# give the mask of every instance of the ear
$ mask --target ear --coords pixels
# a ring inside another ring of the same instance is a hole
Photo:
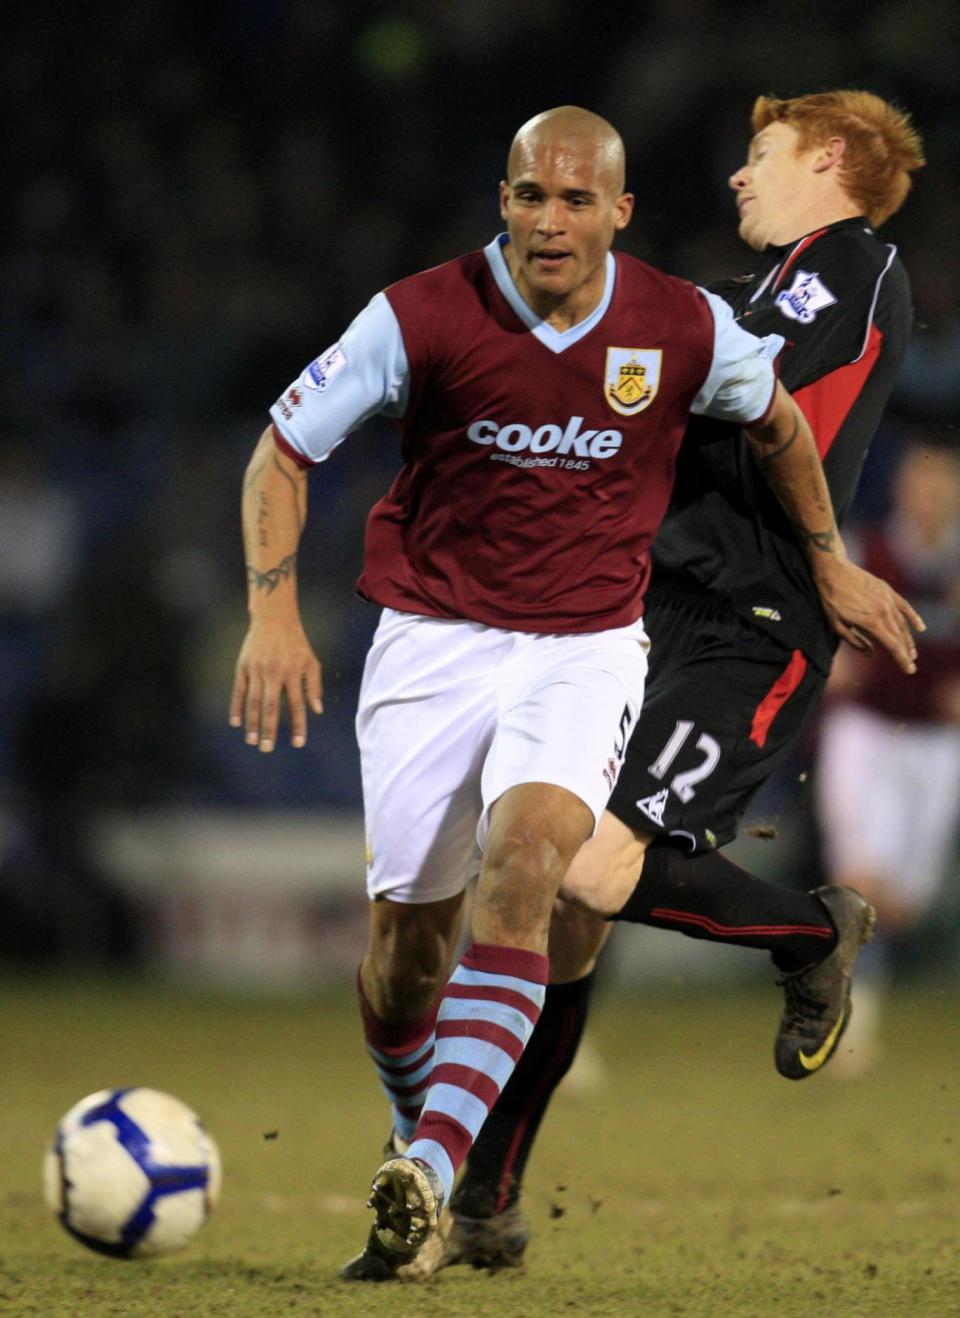
[[[507,219],[507,205],[510,193],[510,187],[508,181],[502,180],[499,185],[500,214],[502,219]]]
[[[813,167],[814,171],[818,173],[825,172],[839,164],[843,157],[846,145],[845,140],[840,137],[831,137],[823,146],[817,149]]]
[[[623,193],[616,201],[614,207],[614,230],[621,230],[627,227],[632,217],[635,199],[633,194]]]

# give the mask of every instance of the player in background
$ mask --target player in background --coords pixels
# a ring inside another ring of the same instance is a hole
[[[567,867],[602,816],[642,702],[648,644],[641,619],[651,543],[671,496],[675,458],[691,411],[746,427],[747,441],[788,514],[833,625],[844,635],[872,632],[912,671],[915,652],[907,602],[847,560],[809,427],[772,372],[780,337],[757,338],[738,327],[724,301],[609,249],[632,215],[620,138],[605,120],[565,106],[526,123],[512,145],[499,200],[508,231],[478,251],[397,283],[373,299],[338,343],[308,366],[277,403],[248,468],[243,501],[251,622],[238,661],[230,718],[264,752],[274,747],[281,699],[288,704],[294,745],[306,740],[306,707],[321,710],[321,669],[303,631],[296,599],[296,557],[305,514],[306,472],[376,411],[399,419],[404,467],[368,519],[361,593],[385,608],[365,666],[358,717],[369,860],[370,940],[358,983],[366,1042],[392,1102],[395,1128],[410,1147],[381,1166],[371,1186],[375,1221],[364,1253],[343,1271],[349,1279],[388,1279],[432,1237],[456,1172],[537,1024],[548,978],[547,936],[554,900]],[[471,943],[450,976],[465,885],[476,874]]]
[[[861,1074],[875,1056],[877,1022],[891,973],[891,943],[909,938],[938,897],[949,869],[960,815],[960,454],[954,446],[917,433],[906,445],[892,484],[892,510],[882,524],[864,529],[856,546],[858,561],[907,593],[922,611],[927,627],[917,645],[923,681],[909,681],[891,665],[866,663],[855,651],[840,651],[828,684],[815,777],[816,798],[829,876],[834,883],[855,885],[877,910],[877,934],[860,965],[853,995],[855,1014],[834,1068],[847,1077]]]
[[[752,797],[795,748],[800,730],[823,691],[838,638],[819,602],[806,560],[748,444],[721,421],[695,418],[679,456],[674,498],[653,549],[654,567],[646,614],[653,645],[643,713],[597,835],[571,864],[562,893],[604,916],[676,930],[689,936],[770,950],[787,999],[774,1051],[778,1071],[794,1080],[815,1073],[833,1054],[848,1018],[850,974],[873,917],[868,904],[846,886],[802,893],[754,877],[723,856]],[[923,163],[921,144],[906,115],[868,92],[837,91],[785,100],[762,97],[754,104],[748,160],[731,178],[742,238],[759,254],[752,274],[713,284],[745,328],[786,338],[778,373],[810,421],[839,518],[845,513],[905,350],[911,319],[909,284],[895,248],[873,231],[903,204],[912,172]],[[572,1063],[585,1020],[595,958],[610,925],[568,906],[557,914],[551,943],[552,983],[532,1042],[471,1152],[466,1171],[452,1198],[453,1228],[442,1261],[503,1266],[520,1262],[529,1232],[518,1202],[526,1161],[551,1094]],[[425,1272],[441,1261],[435,1249],[417,1263]],[[874,661],[875,672],[892,669],[886,658]]]

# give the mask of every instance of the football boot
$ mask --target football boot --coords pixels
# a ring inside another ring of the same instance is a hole
[[[822,1069],[834,1054],[850,1019],[852,974],[860,950],[871,938],[876,915],[874,908],[854,889],[842,886],[824,886],[813,891],[829,913],[837,930],[837,941],[832,951],[821,961],[781,976],[776,982],[784,990],[785,1004],[775,1045],[775,1065],[780,1074],[789,1079],[802,1079]]]

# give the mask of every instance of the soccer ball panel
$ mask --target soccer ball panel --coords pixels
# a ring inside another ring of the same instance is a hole
[[[125,1090],[102,1090],[76,1103],[62,1118],[44,1164],[44,1195],[66,1229],[90,1248],[127,1257],[146,1257],[182,1247],[203,1223],[218,1198],[221,1176],[220,1159],[215,1143],[192,1110],[176,1098],[156,1090],[133,1088]]]
[[[208,1215],[204,1189],[196,1189],[158,1198],[153,1206],[154,1222],[149,1231],[134,1249],[134,1257],[143,1257],[172,1251],[184,1247]]]
[[[98,1122],[80,1133],[64,1139],[60,1146],[61,1183],[71,1222],[77,1230],[108,1243],[120,1243],[122,1225],[131,1217],[150,1190],[150,1179],[117,1140],[113,1127],[104,1122]]]
[[[195,1113],[179,1100],[168,1094],[145,1088],[129,1090],[120,1101],[120,1107],[150,1138],[150,1150],[153,1161],[157,1163],[177,1165],[198,1163],[202,1154],[201,1123]]]

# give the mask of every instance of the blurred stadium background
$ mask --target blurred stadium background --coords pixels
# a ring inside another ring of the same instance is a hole
[[[913,277],[918,322],[911,351],[864,476],[856,514],[861,523],[884,514],[895,456],[911,432],[951,437],[960,402],[960,261],[955,240],[960,142],[957,9],[945,0],[784,4],[657,0],[632,6],[407,0],[396,5],[299,0],[173,5],[151,0],[69,6],[42,0],[6,12],[1,53],[3,238],[0,290],[5,328],[0,495],[5,544],[0,566],[0,957],[14,965],[167,968],[188,979],[299,986],[348,976],[363,936],[359,777],[352,730],[353,699],[374,612],[354,597],[366,510],[391,478],[398,448],[391,426],[373,423],[314,478],[301,573],[305,617],[326,670],[327,711],[304,752],[255,755],[225,723],[226,696],[245,619],[237,487],[270,402],[378,289],[395,278],[484,243],[497,228],[496,186],[513,129],[538,108],[573,100],[604,112],[624,132],[638,209],[622,245],[668,270],[699,280],[749,267],[724,181],[743,157],[753,96],[865,85],[912,110],[931,160],[904,211],[887,226]],[[808,800],[814,733],[801,761],[759,801],[756,813],[777,826],[776,842],[744,841],[752,865],[808,886],[820,877],[816,824]],[[748,974],[758,960],[650,934],[620,942],[609,963],[622,977]],[[953,955],[957,904],[948,892],[922,954]]]

